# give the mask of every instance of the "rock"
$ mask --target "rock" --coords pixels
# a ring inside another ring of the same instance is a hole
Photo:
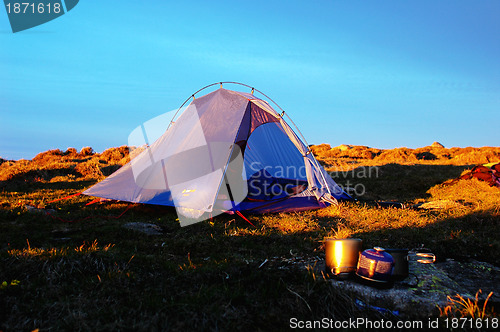
[[[416,205],[415,207],[420,208],[418,209],[434,210],[453,209],[457,209],[462,208],[465,206],[457,202],[449,200],[438,200],[436,201],[432,201]]]
[[[445,148],[444,145],[440,144],[442,143],[437,142],[433,142],[431,146],[433,148]]]
[[[340,145],[336,147],[332,148],[335,149],[339,149],[340,151],[344,151],[352,149],[352,146],[343,144],[341,145]]]
[[[154,224],[139,222],[130,222],[123,225],[125,228],[141,232],[147,235],[162,235],[162,228]]]
[[[75,148],[69,147],[64,153],[64,155],[75,156],[78,154],[77,150]]]
[[[471,294],[475,294],[480,288],[483,294],[479,297],[484,299],[490,292],[494,292],[489,302],[499,303],[500,299],[499,287],[500,283],[500,268],[488,263],[475,260],[472,259],[465,262],[456,261],[452,259],[448,259],[446,262],[436,263],[436,266],[447,274],[452,279]]]
[[[56,212],[54,209],[46,209],[38,208],[33,206],[27,205],[25,205],[26,210],[31,213],[49,214],[52,214]]]
[[[94,150],[90,147],[83,147],[79,153],[79,155],[83,157],[88,156],[92,156],[94,154]]]
[[[417,263],[416,258],[409,255],[409,276],[401,281],[396,281],[392,287],[388,288],[374,287],[374,284],[369,285],[357,279],[342,280],[330,279],[331,285],[339,290],[353,294],[357,300],[369,307],[384,308],[402,317],[413,317],[418,316],[422,318],[439,315],[438,307],[443,308],[448,304],[447,296],[454,297],[459,294],[465,298],[474,298],[477,291],[482,288],[479,298],[484,300],[490,292],[494,293],[489,303],[498,303],[499,297],[495,296],[500,290],[500,269],[490,264],[476,261],[462,263],[452,260],[431,264]],[[314,268],[319,271],[324,269],[324,261],[319,261]]]

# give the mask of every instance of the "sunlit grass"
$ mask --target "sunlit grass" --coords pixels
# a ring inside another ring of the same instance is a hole
[[[307,214],[295,213],[284,213],[280,214],[271,214],[265,215],[260,218],[261,232],[270,229],[276,231],[282,234],[290,234],[304,232],[309,232],[317,230],[319,227],[318,223],[313,219],[310,218]]]
[[[115,244],[108,244],[101,248],[98,246],[98,242],[96,238],[92,243],[88,243],[84,242],[81,246],[75,248],[74,250],[79,253],[89,253],[101,251],[106,252],[111,248],[115,246]]]
[[[440,200],[447,200],[457,202],[468,209],[451,209],[454,211],[447,211],[450,212],[457,212],[457,214],[462,215],[469,213],[471,211],[479,212],[484,211],[490,212],[496,215],[500,215],[500,190],[496,187],[491,187],[485,182],[475,179],[469,180],[461,180],[452,185],[441,185],[435,186],[429,189],[428,193],[431,194],[433,201]]]
[[[41,257],[47,257],[66,256],[68,252],[68,248],[32,248],[28,240],[27,241],[27,248],[19,249],[13,249],[7,251],[10,256],[26,258]]]
[[[328,237],[330,237],[336,239],[345,239],[350,238],[353,234],[353,230],[343,224],[338,224],[337,228],[332,228],[328,235]]]
[[[464,297],[459,294],[452,296],[447,296],[448,304],[443,308],[439,307],[440,315],[447,317],[469,318],[476,319],[483,319],[489,317],[494,317],[493,309],[487,306],[489,300],[493,294],[491,291],[481,305],[480,299],[479,301],[479,296],[482,292],[480,289],[476,294],[474,299]]]
[[[353,228],[358,228],[365,232],[390,228],[391,229],[395,229],[407,227],[413,227],[417,228],[426,226],[436,221],[436,217],[411,209],[387,208],[380,208],[359,204],[352,204],[345,207],[340,214],[340,217],[344,220],[346,224]]]
[[[13,249],[6,251],[10,256],[22,258],[31,258],[40,257],[49,258],[67,256],[72,250],[68,247],[64,247],[58,248],[54,247],[50,248],[40,248],[32,247],[27,239],[27,248],[19,249]],[[99,251],[106,252],[111,248],[115,246],[115,244],[108,244],[100,248],[96,239],[91,243],[87,243],[85,242],[81,245],[73,249],[76,253],[85,254],[99,252]]]

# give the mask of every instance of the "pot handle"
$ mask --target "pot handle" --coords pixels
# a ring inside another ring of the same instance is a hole
[[[432,253],[429,249],[425,248],[415,248],[410,251],[408,256],[408,260],[410,260],[410,256],[411,254],[414,258],[416,255],[416,260],[418,263],[427,264],[431,264],[435,262],[436,261],[436,257],[434,253]]]
[[[434,254],[432,253],[416,253],[416,256],[421,258],[417,259],[417,262],[425,264],[430,264],[435,262],[436,260],[436,258]]]

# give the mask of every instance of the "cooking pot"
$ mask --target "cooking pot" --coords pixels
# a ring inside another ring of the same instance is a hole
[[[409,269],[408,255],[409,249],[394,249],[389,249],[384,250],[393,257],[394,261],[394,268],[392,274],[392,278],[395,280],[402,280],[408,277]]]
[[[362,239],[341,239],[327,238],[324,240],[325,246],[325,265],[327,273],[339,279],[346,279],[356,271],[357,264],[362,245]]]

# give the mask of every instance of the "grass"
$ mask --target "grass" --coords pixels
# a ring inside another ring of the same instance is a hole
[[[441,316],[450,317],[468,318],[477,319],[481,319],[481,320],[490,315],[487,311],[487,303],[493,294],[491,291],[481,305],[479,298],[479,294],[483,292],[480,290],[475,294],[475,299],[465,298],[460,295],[453,296],[448,296],[448,305],[443,308],[444,309],[439,308]]]
[[[362,238],[365,248],[377,245],[389,247],[430,247],[439,259],[452,258],[463,260],[472,258],[500,265],[500,190],[477,180],[462,180],[450,186],[440,184],[457,176],[477,162],[500,160],[499,148],[481,149],[436,148],[381,150],[355,146],[339,152],[322,146],[312,148],[327,168],[337,170],[335,181],[346,186],[363,186],[364,191],[357,202],[349,202],[316,211],[247,216],[256,227],[251,226],[239,217],[224,215],[184,228],[180,228],[174,209],[109,201],[86,206],[93,198],[80,195],[68,200],[48,203],[52,200],[80,192],[103,178],[128,161],[128,149],[121,147],[94,154],[91,148],[47,151],[38,155],[32,160],[4,161],[0,166],[0,330],[177,330],[184,329],[209,330],[285,330],[291,317],[308,320],[326,317],[338,320],[354,317],[380,318],[380,313],[362,311],[354,303],[352,294],[333,289],[318,271],[311,267],[316,259],[324,257],[323,238],[329,236]],[[442,202],[439,209],[424,210],[380,208],[369,199],[398,200],[407,205]],[[150,236],[122,227],[128,222],[147,222],[161,227],[162,235]],[[466,315],[456,302],[450,302],[449,314]],[[488,306],[481,310],[482,315],[495,315]],[[41,211],[29,207],[42,207]]]

